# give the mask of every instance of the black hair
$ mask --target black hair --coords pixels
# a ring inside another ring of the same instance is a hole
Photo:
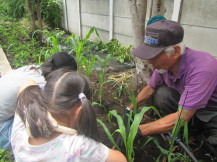
[[[51,124],[48,119],[47,115],[47,111],[53,114],[62,114],[80,105],[82,106],[76,127],[78,134],[87,136],[99,142],[99,134],[98,134],[96,118],[94,110],[89,100],[91,97],[91,89],[90,84],[87,78],[78,72],[69,69],[61,68],[50,73],[47,77],[47,82],[45,86],[43,91],[37,86],[32,86],[25,88],[18,98],[17,105],[17,112],[26,126],[27,126],[26,121],[27,121],[30,128],[30,132],[33,137],[43,137],[45,138],[54,131]],[[80,99],[78,95],[84,93],[84,97]],[[48,129],[48,133],[44,131]]]
[[[72,71],[67,70],[69,69],[59,69],[49,74],[47,78],[47,83],[45,86],[44,90],[44,94],[50,102],[50,106],[49,109],[51,109],[50,112],[56,112],[60,113],[65,110],[73,109],[75,105],[80,104],[82,106],[80,118],[79,119],[77,128],[78,134],[84,135],[93,139],[97,141],[99,141],[99,134],[98,134],[96,118],[94,110],[89,99],[91,99],[91,92],[92,92],[89,81],[87,78],[78,72]],[[80,93],[84,93],[86,97],[79,99],[79,95]]]
[[[77,70],[77,64],[73,56],[72,56],[65,52],[56,52],[55,54],[51,55],[51,57],[39,68],[42,70],[42,74],[45,78],[46,80],[46,78],[50,72],[51,72],[60,68],[68,68],[75,71]]]

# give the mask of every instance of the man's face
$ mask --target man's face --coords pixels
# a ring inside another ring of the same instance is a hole
[[[177,59],[173,56],[175,56],[175,51],[171,52],[172,53],[168,56],[165,51],[161,52],[160,54],[153,58],[149,60],[148,59],[148,63],[152,65],[153,68],[159,70],[159,71],[166,70],[171,70],[171,69],[176,62]]]

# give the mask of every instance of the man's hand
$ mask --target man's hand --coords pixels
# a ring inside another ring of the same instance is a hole
[[[124,109],[124,113],[123,120],[125,127],[127,130],[127,125],[129,116],[131,109],[128,107]]]
[[[129,107],[126,107],[124,111],[125,115],[126,113],[129,114],[131,110]]]

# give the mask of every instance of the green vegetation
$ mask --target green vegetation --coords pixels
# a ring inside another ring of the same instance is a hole
[[[99,63],[100,67],[99,83],[100,88],[99,91],[99,103],[101,106],[102,102],[102,98],[103,86],[105,82],[106,84],[105,78],[106,72],[106,68],[108,67],[111,55],[109,55],[111,54],[107,55],[105,59],[103,59],[98,56],[97,59]]]
[[[53,27],[60,27],[61,23],[62,14],[63,14],[61,9],[62,7],[62,1],[58,0],[43,0],[40,5],[42,19],[50,26]],[[15,19],[21,19],[26,17],[27,11],[26,7],[25,0],[10,0],[4,1],[6,0],[0,0],[0,7],[1,13]],[[32,3],[33,10],[37,9],[36,8],[36,4],[35,1],[31,1]]]
[[[121,136],[123,141],[127,159],[129,162],[133,162],[134,160],[134,141],[136,137],[138,129],[138,127],[140,124],[143,117],[144,113],[148,111],[151,107],[143,107],[140,113],[136,114],[133,120],[132,124],[129,128],[129,129],[124,126],[124,123],[121,116],[117,114],[117,111],[115,110],[110,111],[108,115],[108,118],[111,124],[111,116],[114,116],[117,120],[118,128],[112,133],[110,133],[110,132],[106,126],[102,121],[98,119],[97,121],[102,125],[109,138],[113,144],[117,149],[121,151],[120,147],[118,145],[115,141],[113,137],[113,136],[115,133],[119,133]],[[132,112],[131,111],[130,116],[132,116]]]
[[[29,23],[25,19],[20,22],[21,21],[17,21],[14,19],[10,19],[10,21],[4,21],[2,18],[0,21],[0,31],[1,35],[0,39],[0,43],[2,47],[7,54],[7,56],[12,63],[13,61],[13,67],[17,67],[30,63],[38,63],[45,60],[42,56],[45,52],[47,49],[45,47],[41,46],[40,42],[36,41],[36,40],[31,38],[29,27],[30,26],[22,26]]]
[[[0,149],[0,161],[3,162],[9,162],[14,161],[13,153],[12,152],[8,150]]]
[[[51,26],[54,27],[60,27],[61,25],[61,20],[63,13],[61,7],[62,9],[62,1],[60,0],[43,0],[41,4],[41,11],[42,17],[45,21],[46,22]]]
[[[109,43],[103,43],[96,29],[92,27],[84,38],[81,38],[75,34],[70,35],[64,31],[57,28],[53,29],[47,25],[41,30],[37,30],[32,34],[29,21],[25,16],[26,12],[23,0],[10,0],[6,1],[0,0],[0,14],[1,18],[0,23],[0,43],[12,65],[13,68],[29,64],[42,64],[51,55],[56,52],[62,51],[64,49],[74,56],[78,64],[78,69],[83,72],[89,77],[97,64],[100,68],[99,79],[99,89],[98,93],[99,99],[99,103],[92,103],[102,105],[103,89],[103,85],[109,82],[113,82],[118,86],[117,91],[118,99],[124,90],[129,94],[129,99],[135,108],[128,116],[126,128],[121,117],[116,110],[108,111],[108,119],[111,123],[112,116],[116,118],[118,128],[113,132],[111,133],[107,127],[99,118],[98,121],[103,127],[109,138],[115,147],[119,150],[122,148],[115,142],[114,135],[116,134],[120,134],[123,140],[124,146],[124,151],[127,158],[130,162],[134,160],[134,143],[138,129],[139,124],[140,124],[144,114],[150,109],[154,110],[156,115],[160,116],[156,108],[152,107],[143,107],[139,113],[136,107],[137,107],[136,98],[133,91],[126,91],[125,84],[124,84],[112,79],[106,80],[106,68],[108,67],[110,59],[114,57],[121,63],[132,60],[130,53],[132,46],[122,46],[116,39],[112,39]],[[158,161],[160,161],[162,156],[167,156],[167,161],[174,161],[178,159],[182,161],[189,161],[188,157],[179,153],[174,153],[175,140],[178,135],[182,125],[184,125],[184,140],[187,145],[188,139],[187,124],[179,119],[176,124],[172,133],[173,138],[170,142],[170,146],[167,150],[161,146],[155,137],[148,137],[144,145],[145,147],[149,142],[153,141],[162,154],[158,157]],[[43,19],[53,26],[59,26],[60,24],[61,11],[59,7],[59,1],[49,0],[44,0],[41,5]],[[0,161],[4,161],[11,160],[12,153],[4,150],[0,150]],[[92,34],[96,34],[99,39],[95,41],[90,41],[89,39]],[[36,37],[38,33],[42,33],[42,41]]]
[[[100,40],[93,42],[89,42],[88,47],[91,49],[95,49],[93,50],[97,51],[101,53],[110,54],[113,56],[121,63],[129,61],[133,61],[133,59],[130,53],[132,46],[124,46],[119,43],[117,39],[112,39],[110,42],[106,43],[104,43]]]
[[[135,145],[134,141],[138,130],[138,126],[139,126],[144,115],[144,113],[151,109],[154,110],[155,114],[160,118],[160,114],[159,112],[155,107],[151,106],[152,107],[143,107],[139,113],[137,111],[130,111],[130,113],[125,115],[129,116],[127,117],[128,120],[125,125],[124,123],[121,116],[117,114],[117,110],[113,110],[108,113],[108,119],[112,125],[111,118],[113,115],[117,120],[117,127],[118,127],[115,131],[111,133],[106,125],[99,119],[97,120],[104,129],[108,137],[112,143],[115,147],[117,149],[123,152],[123,150],[118,144],[114,137],[118,132],[121,136],[124,144],[124,151],[128,161],[134,161],[134,153]],[[183,161],[191,161],[186,153],[182,153],[175,151],[176,146],[175,142],[179,135],[183,125],[184,125],[183,140],[184,138],[185,144],[188,148],[188,131],[187,126],[188,128],[187,122],[186,122],[179,117],[171,134],[170,133],[171,140],[167,141],[169,145],[169,148],[162,147],[159,143],[157,138],[155,137],[148,137],[142,147],[136,149],[142,149],[148,144],[152,141],[160,151],[161,155],[155,160],[158,161],[162,161],[163,158],[166,158],[168,162],[180,160]],[[136,105],[135,96],[131,94],[128,92],[130,95],[132,105]],[[179,108],[180,111],[183,108]],[[158,119],[154,119],[152,120],[156,120]]]

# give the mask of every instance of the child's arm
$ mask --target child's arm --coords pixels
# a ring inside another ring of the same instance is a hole
[[[21,86],[18,90],[17,95],[18,97],[22,91],[29,86],[33,85],[37,85],[35,81],[33,80],[26,80]]]
[[[109,154],[107,160],[106,158],[106,162],[127,162],[126,158],[125,157],[120,151],[116,150],[109,149]]]

